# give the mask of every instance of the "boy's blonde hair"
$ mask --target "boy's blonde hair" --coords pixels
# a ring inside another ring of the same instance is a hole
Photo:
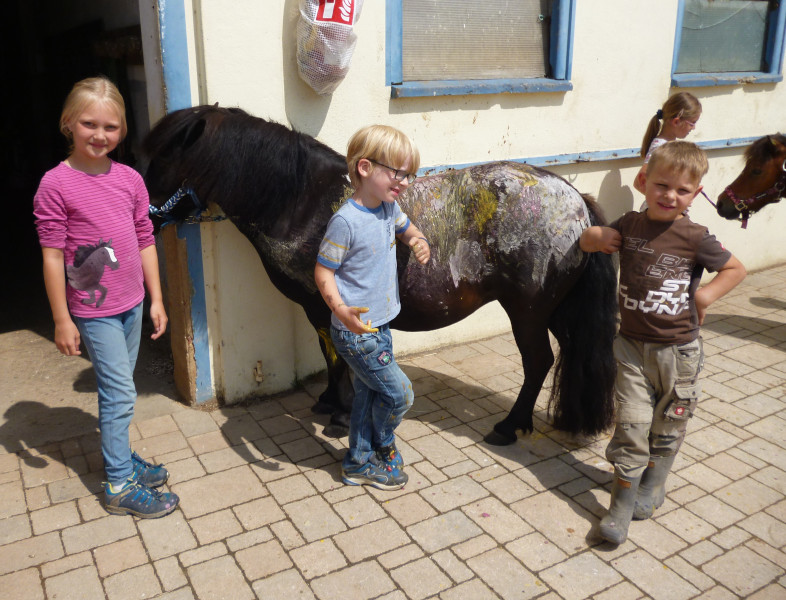
[[[420,161],[419,151],[411,141],[404,133],[393,127],[385,125],[371,125],[358,130],[349,140],[346,159],[348,167],[350,179],[354,187],[358,188],[360,184],[360,177],[357,170],[358,161],[365,158],[397,169],[409,159],[410,163],[407,169],[409,173],[416,173],[419,167]],[[377,169],[377,165],[372,162],[372,167]]]
[[[100,76],[81,80],[75,84],[65,100],[60,119],[60,130],[67,139],[72,142],[72,133],[68,125],[73,122],[93,103],[102,103],[113,105],[117,112],[120,120],[120,141],[126,137],[127,129],[125,103],[117,87],[106,77]]]
[[[647,170],[649,174],[656,169],[664,169],[688,174],[698,184],[707,172],[709,167],[705,152],[694,143],[685,141],[671,141],[656,148],[652,153],[649,160]]]

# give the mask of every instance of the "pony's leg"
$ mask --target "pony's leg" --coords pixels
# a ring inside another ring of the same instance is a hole
[[[334,390],[335,395],[338,401],[335,408],[331,414],[330,421],[323,432],[326,437],[339,438],[348,435],[351,409],[354,396],[354,389],[349,375],[350,369],[342,359],[341,361],[335,368],[332,373],[329,368],[329,377],[330,381],[329,386],[324,393]]]
[[[98,291],[99,291],[101,295],[100,299],[97,299],[95,306],[95,308],[99,308],[103,303],[106,297],[107,292],[107,288],[99,284],[97,284]]]
[[[328,375],[328,385],[312,408],[312,412],[319,414],[331,414],[331,420],[324,430],[324,434],[329,437],[342,437],[347,435],[354,391],[350,377],[349,369],[342,357],[337,354],[330,337],[329,331],[319,328],[318,332],[321,349],[326,362]]]
[[[535,313],[530,313],[520,316],[511,316],[511,323],[516,343],[521,355],[525,379],[516,401],[508,415],[494,426],[494,430],[484,437],[484,441],[493,445],[509,445],[517,440],[517,430],[521,429],[525,434],[533,432],[533,413],[536,401],[546,377],[554,361],[554,357],[550,344],[548,330],[546,326],[547,318]]]
[[[96,289],[92,289],[88,291],[89,295],[89,297],[88,298],[84,298],[80,301],[84,304],[92,304],[96,302]]]

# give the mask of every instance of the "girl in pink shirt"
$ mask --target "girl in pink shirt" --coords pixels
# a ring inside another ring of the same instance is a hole
[[[146,285],[151,301],[150,314],[155,330],[151,338],[158,339],[166,330],[167,316],[163,305],[156,250],[148,213],[149,198],[140,174],[108,157],[127,134],[124,100],[115,86],[107,78],[97,77],[79,81],[67,96],[60,120],[60,129],[72,145],[67,159],[44,175],[34,199],[34,213],[43,255],[45,285],[55,324],[55,342],[59,351],[68,356],[81,354],[79,345],[83,341],[94,366],[98,388],[100,436],[107,479],[105,486],[105,507],[111,514],[132,514],[145,518],[161,517],[175,510],[179,500],[175,494],[156,491],[169,478],[165,467],[148,463],[130,449],[129,430],[136,398],[133,373],[141,336],[142,304]]]

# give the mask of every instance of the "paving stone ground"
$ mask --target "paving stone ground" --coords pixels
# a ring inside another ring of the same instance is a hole
[[[338,470],[347,441],[324,436],[325,418],[309,411],[324,384],[317,379],[298,391],[208,413],[142,393],[132,430],[132,447],[144,457],[166,463],[172,475],[167,488],[181,495],[181,506],[171,516],[153,521],[107,515],[98,496],[103,472],[92,408],[68,405],[56,394],[36,399],[36,418],[8,407],[0,428],[0,599],[198,599],[439,600],[531,599],[786,599],[786,265],[749,275],[744,283],[713,307],[703,330],[706,355],[704,395],[668,483],[666,501],[651,520],[631,524],[629,540],[617,548],[601,542],[595,532],[609,501],[610,467],[603,454],[608,437],[574,440],[549,427],[543,392],[536,411],[536,432],[503,449],[487,445],[481,439],[512,405],[524,376],[511,334],[404,359],[402,365],[415,384],[416,402],[399,430],[399,445],[410,476],[410,483],[397,493],[343,485]],[[82,392],[93,393],[82,380]]]

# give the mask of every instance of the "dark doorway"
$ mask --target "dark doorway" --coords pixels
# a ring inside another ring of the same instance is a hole
[[[3,109],[0,113],[0,181],[4,187],[2,194],[3,218],[0,233],[4,288],[0,298],[0,333],[20,329],[33,329],[43,334],[53,328],[41,272],[41,254],[32,217],[33,197],[42,175],[67,156],[66,139],[57,130],[63,100],[74,83],[82,78],[102,74],[112,79],[118,86],[126,101],[129,132],[135,132],[116,152],[115,159],[133,166],[135,159],[133,150],[134,140],[139,138],[138,115],[134,102],[139,103],[139,73],[142,69],[141,37],[138,22],[138,7],[136,1],[124,3],[124,9],[130,16],[136,9],[136,22],[109,30],[101,12],[109,14],[118,8],[107,2],[78,3],[85,16],[83,21],[65,23],[57,17],[64,9],[74,13],[67,0],[11,0],[3,4],[3,18],[0,22],[0,80],[4,82]]]

